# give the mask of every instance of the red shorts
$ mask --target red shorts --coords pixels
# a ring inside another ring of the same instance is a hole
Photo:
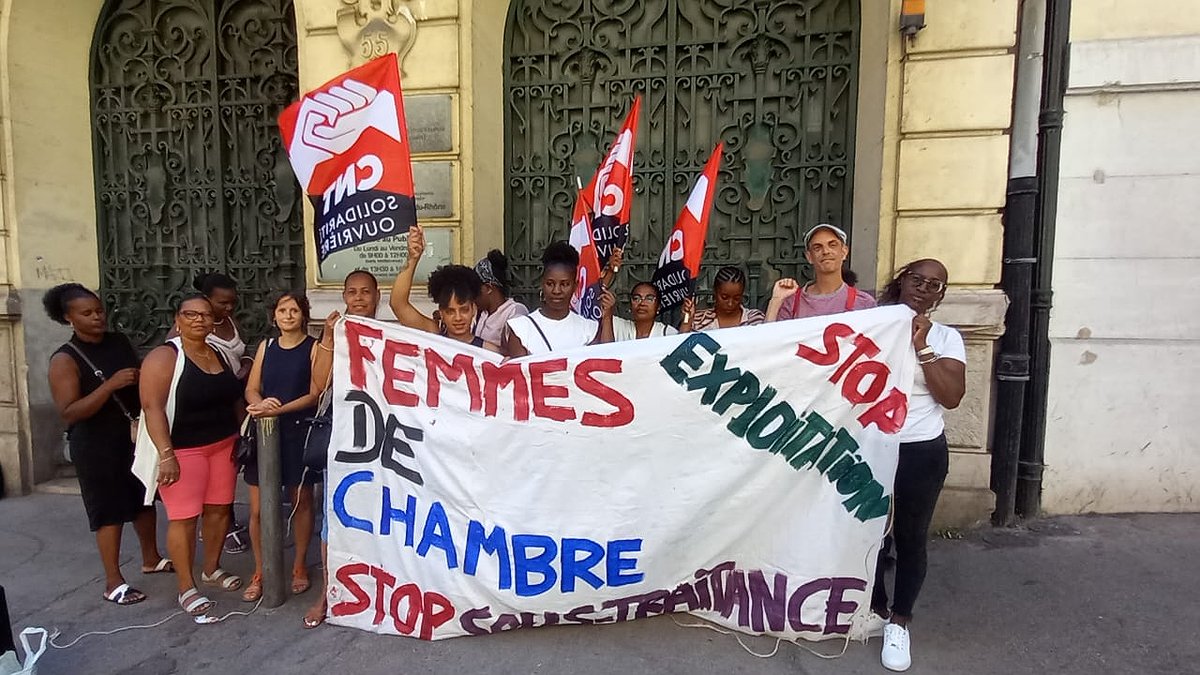
[[[179,480],[171,485],[160,486],[159,489],[169,520],[188,520],[201,515],[204,505],[225,505],[233,503],[237,473],[233,458],[233,453],[238,436],[234,435],[210,445],[190,448],[178,448],[174,451],[180,467]]]

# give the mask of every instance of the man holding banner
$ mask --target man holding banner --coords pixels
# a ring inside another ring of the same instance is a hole
[[[834,225],[823,223],[812,227],[804,236],[805,256],[815,273],[815,280],[801,288],[795,279],[786,278],[776,281],[766,314],[766,320],[771,321],[827,315],[869,308],[876,306],[875,300],[867,293],[858,290],[853,284],[852,273],[844,268],[849,252],[846,233]]]

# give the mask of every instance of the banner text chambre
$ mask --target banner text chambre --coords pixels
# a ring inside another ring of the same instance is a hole
[[[524,363],[512,361],[498,364],[462,353],[447,355],[430,346],[423,347],[397,339],[384,339],[380,329],[359,322],[346,323],[351,387],[365,388],[368,362],[381,371],[382,392],[387,403],[394,406],[438,408],[443,383],[462,383],[470,396],[469,411],[488,417],[509,416],[517,422],[536,418],[560,422],[577,420],[582,426],[608,428],[627,426],[635,417],[634,405],[629,397],[600,379],[603,374],[618,375],[622,372],[622,361],[609,358],[586,359],[571,366],[565,358]],[[546,379],[556,374],[570,372],[571,386],[550,383]]]

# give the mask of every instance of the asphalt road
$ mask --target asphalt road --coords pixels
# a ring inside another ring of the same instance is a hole
[[[1022,673],[1200,673],[1200,592],[1195,578],[1200,558],[1200,514],[1057,518],[1013,530],[983,530],[932,543],[930,572],[913,627],[914,672],[1016,675]],[[884,673],[878,661],[879,643],[780,644],[774,656],[760,659],[745,651],[734,636],[678,625],[698,622],[685,614],[596,627],[556,627],[429,643],[326,626],[310,631],[301,628],[301,616],[312,599],[313,590],[275,610],[263,610],[213,626],[198,626],[179,616],[155,628],[82,639],[74,648],[50,650],[40,661],[39,675],[246,673],[489,673]],[[124,550],[128,579],[152,597],[138,606],[122,608],[101,601],[100,567],[78,496],[41,494],[0,501],[0,583],[6,587],[14,625],[59,628],[63,644],[84,632],[162,620],[175,610],[172,576],[141,577],[137,569],[136,542],[128,529]],[[252,561],[248,555],[227,556],[223,566],[246,576]],[[221,596],[217,613],[246,609],[237,593]],[[745,646],[766,655],[777,646],[774,639],[744,638]],[[826,660],[807,650],[834,655]]]

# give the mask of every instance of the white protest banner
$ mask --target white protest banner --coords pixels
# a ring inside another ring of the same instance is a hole
[[[896,461],[895,432],[903,423],[915,367],[911,338],[911,310],[893,306],[827,317],[602,345],[503,362],[499,356],[442,337],[348,316],[336,330],[334,427],[327,480],[330,621],[370,631],[433,639],[559,624],[603,624],[683,610],[743,632],[813,640],[841,636],[867,615],[877,549],[884,534]]]

